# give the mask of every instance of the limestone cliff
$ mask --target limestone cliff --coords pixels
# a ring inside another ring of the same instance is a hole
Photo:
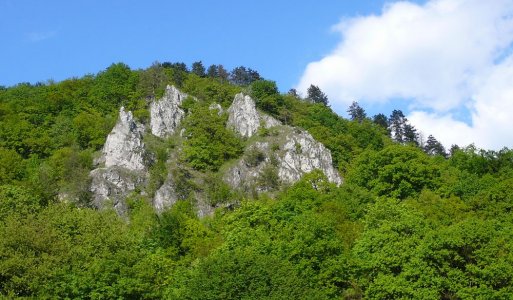
[[[331,152],[317,141],[306,131],[284,125],[274,118],[257,110],[254,99],[241,93],[236,95],[232,105],[227,109],[228,117],[227,126],[246,139],[246,150],[242,158],[223,167],[220,175],[223,181],[234,189],[247,193],[268,191],[279,189],[281,184],[292,184],[300,179],[303,175],[316,169],[321,170],[330,181],[338,185],[343,182],[337,171],[332,165]],[[149,108],[150,112],[149,130],[145,131],[145,126],[137,122],[131,113],[122,107],[119,112],[119,119],[108,137],[97,162],[98,167],[90,173],[91,182],[92,204],[99,208],[113,207],[121,215],[125,215],[127,211],[126,197],[133,191],[145,196],[150,177],[149,173],[153,159],[151,154],[146,150],[143,138],[150,134],[157,136],[163,144],[165,137],[180,140],[188,138],[178,134],[185,113],[180,106],[187,95],[179,91],[174,86],[168,86],[163,97],[151,103]],[[162,185],[156,189],[152,202],[155,209],[159,213],[171,207],[178,201],[194,199],[198,215],[203,216],[212,213],[217,204],[211,203],[204,190],[206,174],[192,169],[180,160],[182,147],[169,148],[166,164],[168,174]],[[209,108],[223,114],[223,108],[214,102]],[[183,192],[183,181],[185,177],[192,188]],[[188,172],[189,175],[175,177],[176,172]],[[272,130],[258,132],[261,126]],[[222,203],[226,206],[231,203]]]
[[[184,110],[180,106],[185,98],[187,98],[187,94],[181,92],[173,86],[168,85],[164,95],[161,99],[154,101],[150,104],[150,126],[152,134],[159,137],[166,137],[174,134],[185,114]]]
[[[228,126],[244,137],[250,137],[255,134],[262,123],[267,128],[280,125],[280,122],[270,116],[261,113],[257,111],[254,100],[249,96],[240,93],[235,96],[235,98],[228,110],[229,116],[227,124]]]
[[[316,169],[320,170],[325,174],[329,181],[338,185],[342,184],[342,179],[332,164],[331,152],[323,145],[315,140],[309,133],[300,129],[282,125],[275,119],[256,110],[255,103],[250,97],[238,94],[229,110],[228,126],[243,136],[248,138],[256,134],[260,126],[271,127],[277,127],[272,135],[265,136],[248,145],[245,156],[224,174],[224,180],[234,188],[248,191],[253,188],[260,192],[267,189],[262,177],[269,176],[268,172],[275,172],[279,183],[291,184],[299,180],[301,176]]]
[[[130,111],[126,112],[124,108],[121,107],[118,121],[109,135],[103,148],[102,155],[106,167],[116,166],[125,168],[129,170],[145,170],[147,167],[144,154],[145,154],[144,145],[142,141],[142,136],[144,132],[144,125],[136,123]]]
[[[143,141],[144,126],[135,121],[131,112],[126,112],[122,106],[119,113],[119,118],[114,128],[108,136],[100,157],[98,161],[99,167],[90,172],[91,182],[90,191],[92,194],[92,204],[99,208],[113,206],[119,214],[124,214],[127,208],[125,201],[126,196],[147,180],[147,169],[149,164]]]

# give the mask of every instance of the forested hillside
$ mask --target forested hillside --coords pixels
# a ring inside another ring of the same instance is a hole
[[[328,97],[317,87],[312,85],[304,98],[294,90],[281,95],[273,81],[263,79],[256,71],[242,66],[229,72],[221,65],[204,66],[198,61],[189,69],[184,63],[156,63],[144,70],[133,70],[120,62],[97,74],[63,81],[0,87],[0,296],[9,298],[138,299],[512,299],[513,289],[513,151],[506,148],[500,151],[488,151],[469,145],[453,146],[448,152],[431,136],[424,142],[400,110],[369,117],[356,102],[348,108],[350,119],[344,119],[330,110]],[[181,105],[185,115],[182,127],[185,133],[166,137],[144,137],[149,153],[148,181],[143,191],[136,189],[126,198],[127,210],[123,215],[111,208],[98,209],[92,202],[90,172],[94,169],[108,135],[116,124],[121,105],[141,124],[149,124],[150,102],[163,96],[167,85],[173,85],[188,95]],[[294,184],[283,184],[272,169],[263,168],[253,191],[234,191],[219,175],[241,158],[250,166],[258,165],[263,158],[259,152],[246,149],[253,142],[280,136],[272,128],[260,127],[255,137],[244,138],[227,129],[226,111],[239,92],[254,98],[258,109],[284,124],[304,129],[330,150],[334,165],[344,180],[338,187],[319,171],[313,171]],[[152,198],[170,173],[177,181],[177,203],[158,213],[152,206]],[[196,196],[204,194],[213,213],[198,217]]]

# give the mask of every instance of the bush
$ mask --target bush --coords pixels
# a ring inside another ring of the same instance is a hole
[[[247,150],[244,159],[245,162],[248,167],[255,167],[265,160],[265,154],[256,147],[251,147],[251,148]]]

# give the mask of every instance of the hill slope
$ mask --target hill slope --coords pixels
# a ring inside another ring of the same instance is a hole
[[[382,123],[364,117],[346,120],[333,113],[329,107],[289,94],[279,94],[274,83],[256,77],[230,84],[225,76],[200,77],[187,71],[181,64],[164,64],[134,71],[118,63],[93,76],[37,85],[22,84],[0,90],[0,295],[8,297],[64,298],[279,299],[294,297],[301,299],[378,299],[389,298],[442,299],[510,298],[513,293],[513,216],[513,152],[507,149],[497,152],[472,148],[453,148],[450,156],[428,155],[418,145],[392,141]]]

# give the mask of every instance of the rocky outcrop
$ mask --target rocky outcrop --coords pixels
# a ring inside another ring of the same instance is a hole
[[[283,126],[279,121],[268,115],[258,111],[252,98],[241,93],[236,95],[232,104],[228,110],[229,116],[227,126],[231,128],[244,137],[250,137],[256,134],[261,125],[267,128],[278,126],[277,135],[264,137],[259,141],[249,145],[244,158],[239,161],[234,167],[228,169],[224,175],[225,181],[230,184],[233,188],[247,190],[254,188],[258,191],[266,190],[265,182],[262,182],[262,177],[269,176],[268,172],[276,172],[276,176],[280,183],[292,184],[297,181],[305,174],[317,169],[321,170],[325,174],[329,181],[338,185],[342,183],[342,179],[332,164],[331,152],[318,142],[307,132],[287,126]],[[255,155],[260,157],[255,160]]]
[[[155,136],[164,137],[174,134],[176,130],[179,126],[185,114],[184,110],[180,108],[183,100],[187,98],[187,94],[181,92],[173,86],[167,85],[164,96],[160,99],[151,103],[150,106],[150,125],[151,131]]]
[[[101,166],[90,172],[91,182],[90,191],[92,194],[92,202],[95,207],[99,208],[103,208],[111,206],[121,215],[125,214],[127,209],[125,199],[127,195],[145,182],[147,178],[147,162],[146,153],[142,139],[144,130],[144,126],[135,121],[131,112],[126,112],[122,106],[119,113],[119,118],[114,128],[108,136],[100,158],[97,162]]]
[[[269,185],[274,183],[268,181],[274,176],[269,172],[274,172],[277,181],[274,184],[292,184],[296,182],[305,174],[317,169],[321,170],[326,176],[329,181],[338,185],[342,184],[342,179],[332,164],[331,152],[318,142],[307,132],[287,126],[280,126],[278,135],[265,137],[262,142],[261,140],[249,145],[243,158],[225,172],[223,178],[232,188],[242,190],[247,192],[254,189],[258,192],[269,190]]]
[[[330,182],[340,185],[342,181],[337,171],[333,166],[331,153],[323,144],[318,142],[308,133],[303,131],[288,134],[283,145],[283,153],[279,159],[278,175],[281,180],[288,183],[292,183],[297,181],[305,174],[317,169],[322,171]]]
[[[261,125],[265,126],[266,128],[281,125],[279,121],[267,115],[258,112],[254,101],[250,96],[240,93],[236,95],[232,104],[228,109],[229,116],[227,126],[231,128],[244,137],[250,137],[255,134]]]
[[[146,170],[144,142],[142,140],[142,135],[144,131],[144,125],[136,123],[131,112],[130,111],[126,112],[123,107],[121,107],[118,121],[106,140],[102,153],[102,160],[106,167],[116,166],[125,168],[129,170]]]
[[[143,185],[146,178],[120,167],[110,167],[106,168],[99,168],[91,171],[90,175],[92,179],[90,191],[93,195],[92,200],[92,204],[99,209],[113,207],[119,215],[126,215],[128,209],[125,200],[129,193],[135,190],[138,186]]]
[[[299,180],[303,175],[316,169],[321,170],[330,181],[338,185],[343,181],[332,164],[331,152],[306,132],[289,126],[285,126],[272,117],[257,110],[252,98],[238,93],[229,109],[227,127],[231,128],[243,137],[249,138],[255,136],[261,126],[268,128],[275,127],[276,130],[268,131],[262,130],[259,135],[251,139],[244,156],[229,167],[222,168],[222,179],[233,188],[248,193],[278,190],[281,184],[291,184]],[[146,128],[135,120],[131,112],[121,107],[119,114],[119,119],[111,132],[108,136],[100,157],[97,161],[98,168],[90,172],[92,203],[96,208],[107,208],[112,207],[121,215],[126,215],[128,208],[125,200],[134,190],[144,196],[149,177],[148,170],[152,159],[145,149],[143,138]],[[220,205],[230,205],[230,203],[212,204],[211,200],[203,188],[206,183],[204,174],[181,165],[179,160],[181,147],[177,147],[170,152],[166,163],[169,171],[166,180],[156,191],[153,200],[154,209],[159,213],[171,207],[177,202],[193,199],[199,217],[214,213],[214,209]],[[150,124],[151,133],[160,137],[167,137],[176,133],[186,113],[179,107],[187,96],[171,86],[167,86],[165,95],[160,99],[150,104],[151,119]],[[220,114],[225,113],[219,104],[214,103],[209,106],[209,110],[215,110]],[[188,175],[182,178],[180,171],[186,171]]]

